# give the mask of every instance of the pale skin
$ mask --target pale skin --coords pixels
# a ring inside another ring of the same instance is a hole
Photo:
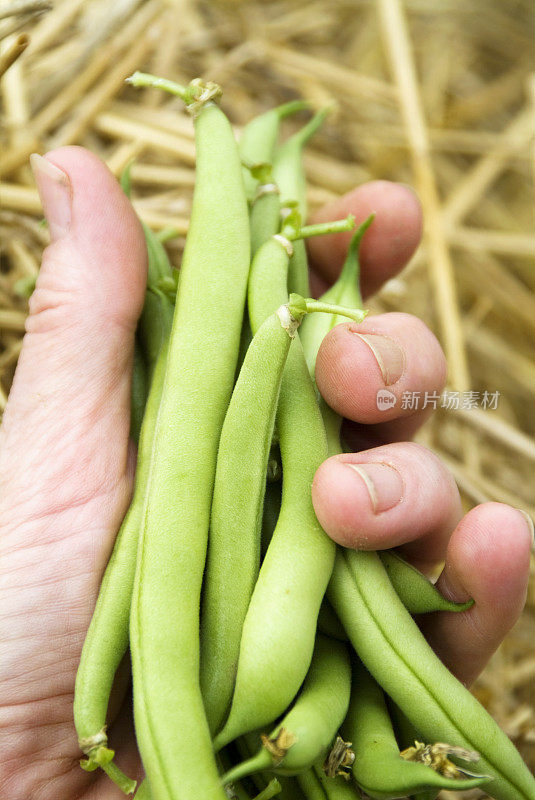
[[[74,680],[81,649],[114,538],[131,496],[136,451],[129,439],[129,400],[133,338],[142,303],[146,276],[146,254],[141,226],[113,176],[95,156],[80,148],[66,147],[50,153],[37,166],[37,180],[52,237],[30,306],[24,344],[0,434],[0,688],[2,769],[0,773],[0,795],[16,800],[118,800],[123,796],[102,773],[82,773],[72,715]],[[401,546],[406,556],[425,571],[446,560],[438,585],[446,596],[460,601],[473,596],[476,605],[465,614],[436,614],[424,627],[429,641],[452,672],[470,685],[520,615],[526,596],[531,538],[529,523],[521,511],[499,503],[483,504],[463,516],[455,482],[435,455],[409,441],[426,414],[397,410],[377,412],[376,391],[386,387],[400,398],[403,391],[440,392],[446,379],[445,359],[436,338],[417,318],[400,313],[371,316],[362,325],[344,324],[329,334],[318,355],[317,383],[328,402],[351,421],[347,434],[356,444],[354,453],[328,459],[318,470],[312,491],[316,513],[325,530],[339,543],[373,549]],[[404,186],[375,181],[349,193],[319,215],[317,221],[353,213],[360,222],[373,210],[377,216],[363,243],[361,259],[365,297],[401,270],[418,245],[421,233],[421,210],[416,196]],[[119,690],[108,734],[117,747],[117,764],[133,777],[142,777],[127,700]],[[343,260],[348,235],[310,242],[316,292],[334,278]]]

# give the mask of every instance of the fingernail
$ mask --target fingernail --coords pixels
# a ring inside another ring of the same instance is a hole
[[[378,514],[392,508],[402,500],[404,487],[401,476],[396,469],[386,464],[380,463],[355,464],[344,462],[347,466],[357,473],[368,491],[374,513]]]
[[[532,519],[530,515],[526,512],[520,509],[516,509],[523,515],[526,520],[531,536],[532,550],[535,550],[535,527]]]
[[[35,153],[30,156],[30,163],[36,182],[44,213],[48,223],[51,239],[55,240],[65,235],[68,231],[71,223],[72,201],[72,189],[70,181],[66,173],[46,159]]]
[[[385,386],[388,386],[397,382],[403,373],[405,366],[405,358],[404,353],[394,340],[386,336],[378,334],[366,334],[356,333],[367,345],[372,352],[376,360],[381,371]]]

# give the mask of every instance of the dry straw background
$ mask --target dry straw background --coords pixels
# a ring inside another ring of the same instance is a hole
[[[308,97],[316,107],[336,100],[339,108],[312,142],[306,157],[311,209],[373,177],[414,184],[423,202],[426,224],[423,245],[400,277],[389,282],[371,304],[372,311],[403,310],[419,315],[439,336],[449,361],[449,390],[462,392],[501,392],[497,409],[438,410],[418,438],[441,454],[456,477],[467,507],[491,499],[514,504],[535,516],[535,273],[534,192],[535,164],[535,9],[532,0],[376,0],[281,0],[277,2],[214,2],[189,0],[0,0],[0,91],[3,109],[0,197],[1,264],[0,269],[0,411],[4,407],[20,347],[27,307],[19,293],[21,284],[35,276],[48,237],[28,165],[29,153],[67,144],[82,144],[100,155],[116,175],[135,156],[132,172],[135,208],[155,230],[173,225],[179,234],[167,245],[177,266],[188,219],[194,175],[194,151],[191,123],[177,100],[151,90],[138,93],[123,82],[137,68],[185,82],[198,74],[218,81],[224,88],[223,105],[237,129],[259,111],[296,97]],[[535,769],[535,570],[524,615],[474,688]],[[290,132],[300,120],[284,123]]]

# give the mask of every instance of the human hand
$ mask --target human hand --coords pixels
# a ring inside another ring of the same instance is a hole
[[[337,326],[326,338],[319,351],[316,366],[316,382],[327,403],[345,419],[345,439],[356,452],[330,458],[318,469],[312,491],[315,510],[322,527],[333,539],[344,546],[368,550],[398,547],[403,557],[428,574],[445,561],[437,585],[444,596],[457,602],[476,601],[467,612],[427,614],[418,621],[433,649],[456,676],[469,687],[521,614],[526,597],[534,525],[524,512],[501,503],[489,502],[476,507],[463,516],[457,484],[438,457],[426,448],[408,441],[429,416],[430,407],[414,411],[402,408],[402,393],[440,394],[446,382],[446,360],[435,337],[418,318],[401,312],[370,316],[360,324],[347,323]],[[378,214],[363,239],[360,255],[364,299],[399,271],[417,247],[421,232],[421,210],[415,195],[404,186],[378,181],[362,186],[322,210],[316,222],[352,214],[362,221],[374,210]],[[327,236],[310,241],[311,255],[317,267],[317,289],[335,278],[343,262],[351,234],[340,234],[336,238]],[[377,408],[377,392],[386,388],[396,396],[396,405],[386,410]]]
[[[80,753],[72,719],[74,681],[80,653],[107,560],[131,494],[135,455],[128,439],[132,350],[136,322],[142,306],[146,272],[146,253],[142,230],[130,205],[113,177],[96,157],[79,147],[56,150],[37,165],[37,179],[52,237],[30,306],[25,340],[0,434],[2,641],[4,649],[0,700],[4,718],[0,739],[4,763],[0,794],[16,800],[55,800],[59,797],[115,800],[123,796],[103,773],[84,774],[77,765]],[[341,459],[361,464],[380,459],[403,469],[405,487],[402,503],[374,515],[360,475],[330,460],[319,470],[314,490],[316,509],[326,530],[340,540],[340,523],[348,543],[366,535],[370,547],[387,547],[418,538],[418,564],[438,560],[461,513],[453,482],[430,454],[414,445],[394,444]],[[451,542],[460,541],[447,561],[447,573],[440,585],[450,592],[461,586],[477,599],[459,634],[471,651],[458,652],[450,644],[457,629],[445,619],[434,624],[432,643],[459,676],[466,661],[481,666],[520,612],[525,590],[529,541],[525,520],[515,510],[493,503],[478,522],[469,515]],[[318,383],[335,408],[361,424],[359,430],[388,442],[408,438],[421,420],[403,416],[378,425],[371,411],[382,376],[367,343],[342,328],[329,336],[318,361]],[[420,232],[420,208],[410,191],[383,181],[361,188],[343,201],[343,214],[353,210],[359,220],[375,209],[377,216],[362,249],[364,289],[372,290],[401,268],[416,247]],[[405,349],[403,374],[388,386],[393,390],[441,389],[445,364],[436,341],[420,322],[404,315],[382,315],[365,321],[358,331],[382,331]],[[141,776],[128,701],[121,706],[125,684],[116,694],[109,738],[119,743],[117,764],[131,776]],[[324,275],[336,267],[327,243],[313,242],[313,254]],[[489,597],[498,591],[491,569],[507,570],[501,591],[500,620],[489,608]],[[491,518],[508,531],[507,553],[492,535]],[[344,516],[338,513],[333,498],[346,485]],[[480,575],[465,580],[464,568],[471,568],[476,556]],[[329,361],[329,346],[344,367],[342,376]],[[406,506],[420,488],[414,520]],[[355,485],[340,483],[342,469],[355,479]],[[443,652],[436,642],[438,628],[448,649]],[[357,527],[355,507],[361,504],[361,527]],[[338,396],[329,397],[329,387],[339,386]],[[359,385],[357,407],[353,386]]]
[[[0,796],[15,800],[118,799],[124,796],[102,772],[86,774],[79,767],[80,752],[73,723],[74,681],[82,647],[105,568],[132,490],[136,451],[129,439],[130,384],[135,326],[142,307],[146,278],[146,248],[140,223],[115,178],[95,156],[80,148],[69,147],[50,153],[47,159],[37,159],[36,176],[50,230],[51,243],[45,252],[35,292],[30,300],[27,331],[0,433],[0,525],[2,677],[0,683],[2,771],[0,781]],[[121,743],[118,762],[132,776],[142,772],[127,704],[112,711],[114,740]],[[116,696],[120,707],[125,681]]]

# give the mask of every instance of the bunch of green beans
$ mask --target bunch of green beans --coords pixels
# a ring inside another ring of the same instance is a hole
[[[300,99],[263,113],[246,126],[239,142],[218,103],[220,87],[196,79],[185,87],[138,72],[128,80],[136,87],[157,86],[182,98],[194,119],[197,171],[190,226],[177,282],[160,237],[144,226],[149,266],[146,299],[137,331],[133,365],[131,435],[139,444],[134,494],[106,570],[80,662],[75,689],[74,718],[86,771],[101,769],[128,795],[137,785],[121,771],[108,744],[108,708],[119,666],[130,650],[135,731],[145,777],[135,795],[141,800],[270,800],[349,800],[364,791],[370,798],[433,797],[440,788],[469,789],[480,785],[497,800],[535,800],[535,782],[513,746],[471,694],[454,679],[428,647],[411,615],[436,611],[456,613],[472,605],[449,603],[427,579],[394,552],[360,553],[336,547],[319,526],[309,492],[316,469],[329,454],[340,452],[340,420],[318,395],[314,381],[315,357],[325,333],[348,318],[358,323],[365,317],[359,290],[358,248],[372,217],[356,229],[340,279],[318,302],[309,298],[305,237],[353,229],[354,218],[307,226],[303,147],[323,122],[328,109],[322,109],[299,131],[279,145],[281,121],[308,108]],[[129,169],[122,176],[123,189],[130,193]]]

